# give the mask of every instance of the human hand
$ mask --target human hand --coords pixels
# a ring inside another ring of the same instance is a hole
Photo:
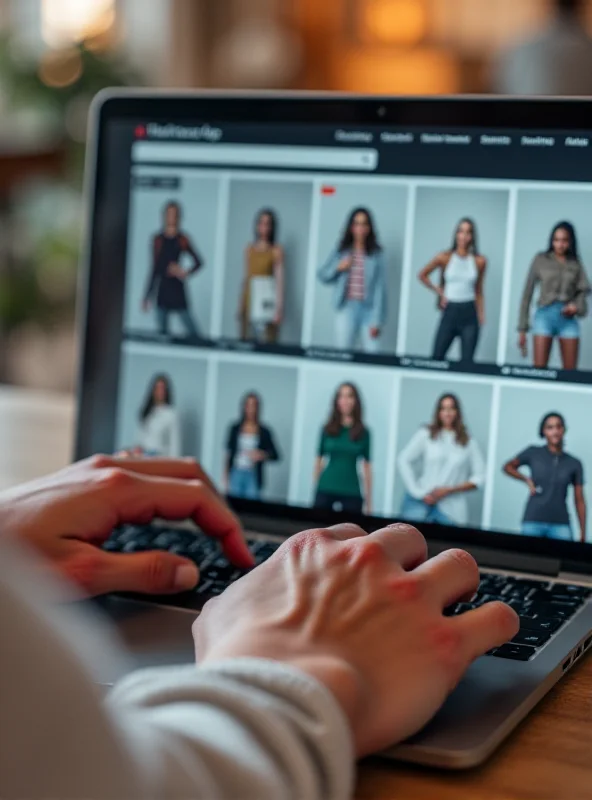
[[[381,329],[375,326],[370,328],[370,336],[372,339],[376,339],[380,337]]]
[[[430,496],[433,500],[433,504],[435,504],[446,497],[451,494],[451,489],[448,487],[438,487],[431,491]]]
[[[274,314],[273,324],[277,326],[281,326],[283,319],[283,312],[281,311],[277,311],[275,315]]]
[[[181,268],[177,262],[172,262],[168,265],[167,272],[168,277],[175,277],[181,280],[185,278],[187,274],[186,271]]]
[[[478,323],[480,327],[484,327],[486,320],[485,313],[482,311],[478,311],[477,315],[478,317]]]
[[[150,300],[148,299],[144,299],[142,303],[142,309],[144,312],[148,312],[152,309],[152,304]]]
[[[426,562],[427,548],[424,538],[415,528],[399,523],[366,536],[356,525],[340,525],[330,529],[306,531],[289,538],[268,561],[230,586],[221,596],[209,601],[193,626],[197,660],[201,663],[226,658],[249,656],[278,660],[294,666],[320,681],[332,692],[351,725],[357,756],[368,754],[412,735],[429,721],[474,659],[513,637],[519,629],[517,613],[500,602],[491,602],[460,616],[444,617],[443,608],[474,593],[480,581],[477,563],[465,551],[449,550]]]
[[[253,463],[257,463],[262,462],[267,459],[267,453],[260,449],[256,449],[249,452],[249,457]]]
[[[528,353],[527,338],[526,332],[519,332],[518,346],[523,357],[526,357]]]
[[[240,523],[226,505],[201,467],[193,459],[123,458],[96,456],[66,468],[55,474],[0,494],[0,529],[4,535],[11,535],[34,547],[48,559],[52,568],[77,584],[86,595],[95,595],[115,591],[127,591],[163,594],[192,588],[198,581],[197,567],[191,561],[163,551],[117,554],[99,549],[115,527],[124,523],[148,524],[154,517],[175,520],[192,519],[209,535],[218,539],[227,557],[238,566],[248,568],[254,564],[242,535]]]
[[[527,477],[526,482],[526,483],[529,489],[530,495],[533,496],[537,494],[537,489],[536,485],[532,479],[528,478]]]
[[[423,501],[426,505],[431,506],[435,505],[437,502],[436,498],[434,497],[433,493],[429,493],[422,498],[422,503]]]
[[[341,259],[338,265],[337,270],[339,272],[345,272],[351,269],[353,262],[353,258],[350,254]]]
[[[439,299],[438,305],[441,310],[445,310],[448,304],[448,299],[445,295],[443,288],[437,288],[437,292]]]
[[[570,302],[563,306],[561,314],[566,317],[571,318],[577,314],[578,310],[576,303]]]

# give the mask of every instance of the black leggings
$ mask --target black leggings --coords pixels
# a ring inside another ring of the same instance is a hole
[[[314,507],[336,511],[343,511],[351,513],[361,513],[363,506],[363,499],[359,497],[341,495],[317,491],[314,503]]]
[[[473,362],[479,336],[479,325],[475,303],[473,301],[460,303],[449,302],[442,314],[441,320],[435,338],[433,353],[433,359],[439,361],[446,360],[448,351],[455,339],[459,337],[461,341],[461,362]]]

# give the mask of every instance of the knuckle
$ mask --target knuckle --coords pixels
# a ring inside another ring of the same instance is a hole
[[[100,560],[98,554],[89,548],[89,552],[80,553],[68,559],[63,565],[63,571],[70,580],[88,594],[95,594],[97,585],[97,578],[100,568]]]
[[[378,565],[386,560],[386,553],[381,543],[375,539],[365,537],[358,540],[354,540],[351,544],[352,562],[358,566],[369,565]]]
[[[163,558],[161,553],[156,552],[146,554],[146,558],[144,566],[145,572],[145,580],[148,592],[157,592],[168,584],[169,571],[168,566]]]
[[[118,467],[110,466],[100,471],[99,476],[99,481],[102,487],[108,490],[118,490],[129,487],[134,480],[132,474]]]
[[[87,462],[92,469],[103,469],[109,467],[113,462],[112,458],[106,455],[101,453],[102,454],[95,454],[88,459]]]
[[[396,601],[402,603],[407,603],[417,601],[422,593],[422,582],[414,573],[403,573],[397,575],[390,580],[390,587]]]
[[[448,671],[455,673],[462,669],[463,664],[462,637],[460,630],[450,623],[450,620],[443,619],[428,628],[428,642],[439,663]]]

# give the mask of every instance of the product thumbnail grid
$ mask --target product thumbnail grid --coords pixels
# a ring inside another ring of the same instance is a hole
[[[592,373],[592,322],[588,308],[592,267],[592,189],[583,186],[441,179],[360,178],[298,174],[201,171],[137,166],[133,171],[126,272],[125,334],[130,339],[208,346],[214,343],[280,353],[340,359],[340,353],[371,363],[387,363],[388,357],[420,359],[473,373],[507,365],[571,371],[571,375]]]
[[[371,364],[341,364],[256,353],[233,353],[171,345],[125,342],[122,351],[115,448],[146,455],[195,456],[204,464],[221,490],[233,497],[404,519],[579,541],[592,541],[592,528],[585,515],[591,499],[586,481],[592,469],[592,388],[559,383],[553,386],[474,375],[449,375],[416,370],[387,369]]]

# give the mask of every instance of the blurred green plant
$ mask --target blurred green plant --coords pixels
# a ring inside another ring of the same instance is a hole
[[[33,322],[44,330],[73,321],[82,209],[81,190],[88,107],[95,93],[107,87],[141,84],[140,78],[115,51],[98,49],[97,42],[80,43],[62,51],[47,51],[35,57],[22,51],[11,37],[3,36],[0,40],[0,137],[3,145],[16,152],[21,145],[34,153],[37,140],[41,150],[53,146],[63,154],[63,168],[56,178],[29,181],[13,192],[8,208],[4,208],[4,248],[8,255],[0,260],[0,330],[6,339],[19,327]]]

